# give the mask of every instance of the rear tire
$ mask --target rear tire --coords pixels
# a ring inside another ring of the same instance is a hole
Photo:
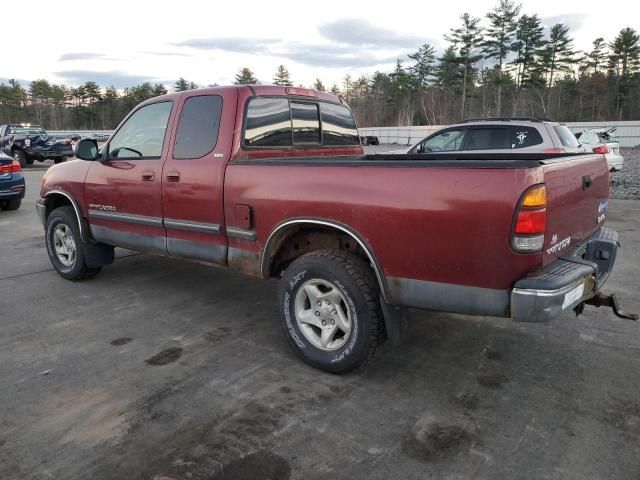
[[[62,163],[67,161],[67,157],[58,157],[60,158],[54,158],[53,160],[55,165],[56,164]]]
[[[27,155],[21,150],[14,150],[13,154],[13,158],[17,161],[19,162],[20,166],[24,168],[27,164],[30,164],[28,160]],[[30,162],[33,163],[33,160]]]
[[[351,253],[335,250],[319,250],[299,257],[286,270],[281,280],[279,295],[281,314],[281,326],[290,345],[303,361],[317,369],[334,374],[343,374],[365,365],[374,357],[384,338],[383,318],[379,301],[379,287],[372,270],[363,260]]]
[[[85,250],[85,245],[81,238],[74,209],[70,206],[63,206],[52,211],[47,219],[45,232],[47,252],[54,268],[63,278],[74,281],[92,278],[100,272],[101,267],[90,268],[86,265]]]
[[[17,210],[20,208],[21,204],[21,200],[20,198],[16,198],[3,202],[1,208],[4,210]]]

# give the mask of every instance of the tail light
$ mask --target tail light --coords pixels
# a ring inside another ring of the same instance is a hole
[[[516,209],[511,238],[511,244],[514,251],[522,253],[529,253],[540,252],[543,248],[546,227],[547,199],[545,184],[531,186],[522,196]]]
[[[604,145],[596,147],[594,147],[592,151],[597,154],[608,154],[610,151],[608,146]]]
[[[0,174],[6,174],[19,172],[21,171],[21,167],[19,162],[15,160],[13,160],[11,164],[0,165]]]

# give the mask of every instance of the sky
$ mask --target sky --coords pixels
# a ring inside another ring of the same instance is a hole
[[[92,80],[103,86],[122,88],[147,81],[163,83],[169,87],[181,76],[202,86],[231,83],[242,66],[250,68],[261,83],[270,83],[279,63],[288,67],[293,83],[310,86],[317,76],[329,87],[334,83],[340,84],[347,72],[355,77],[393,69],[397,58],[408,64],[407,54],[414,52],[424,43],[429,43],[441,51],[447,46],[444,35],[459,24],[459,16],[464,12],[483,18],[498,0],[449,0],[445,2],[406,1],[370,2],[325,0],[321,2],[281,1],[274,0],[210,1],[179,0],[170,3],[112,0],[101,2],[82,0],[29,0],[28,16],[19,24],[5,25],[5,42],[11,45],[0,68],[0,82],[13,77],[24,83],[39,78],[74,86]],[[546,25],[561,23],[569,24],[576,49],[589,50],[593,40],[600,35],[610,42],[621,28],[628,26],[640,30],[640,3],[614,0],[605,3],[586,0],[524,0],[521,13],[537,13]]]

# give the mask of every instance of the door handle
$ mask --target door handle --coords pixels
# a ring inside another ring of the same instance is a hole
[[[166,180],[169,182],[179,182],[180,180],[180,172],[174,171],[172,172],[167,172],[166,176]]]
[[[155,177],[155,172],[151,171],[143,171],[141,177],[143,181],[153,181]]]

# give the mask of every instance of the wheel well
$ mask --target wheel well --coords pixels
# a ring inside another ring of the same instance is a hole
[[[351,235],[345,232],[329,226],[311,225],[300,224],[291,226],[278,233],[276,238],[271,239],[265,253],[263,273],[266,277],[279,276],[281,272],[287,268],[289,264],[299,257],[307,253],[323,249],[332,249],[351,252],[359,256],[369,264],[371,260],[358,241]]]
[[[65,196],[61,194],[54,194],[56,193],[46,196],[46,202],[45,219],[48,218],[49,214],[54,210],[60,207],[65,206],[69,206],[73,207],[72,202]]]

